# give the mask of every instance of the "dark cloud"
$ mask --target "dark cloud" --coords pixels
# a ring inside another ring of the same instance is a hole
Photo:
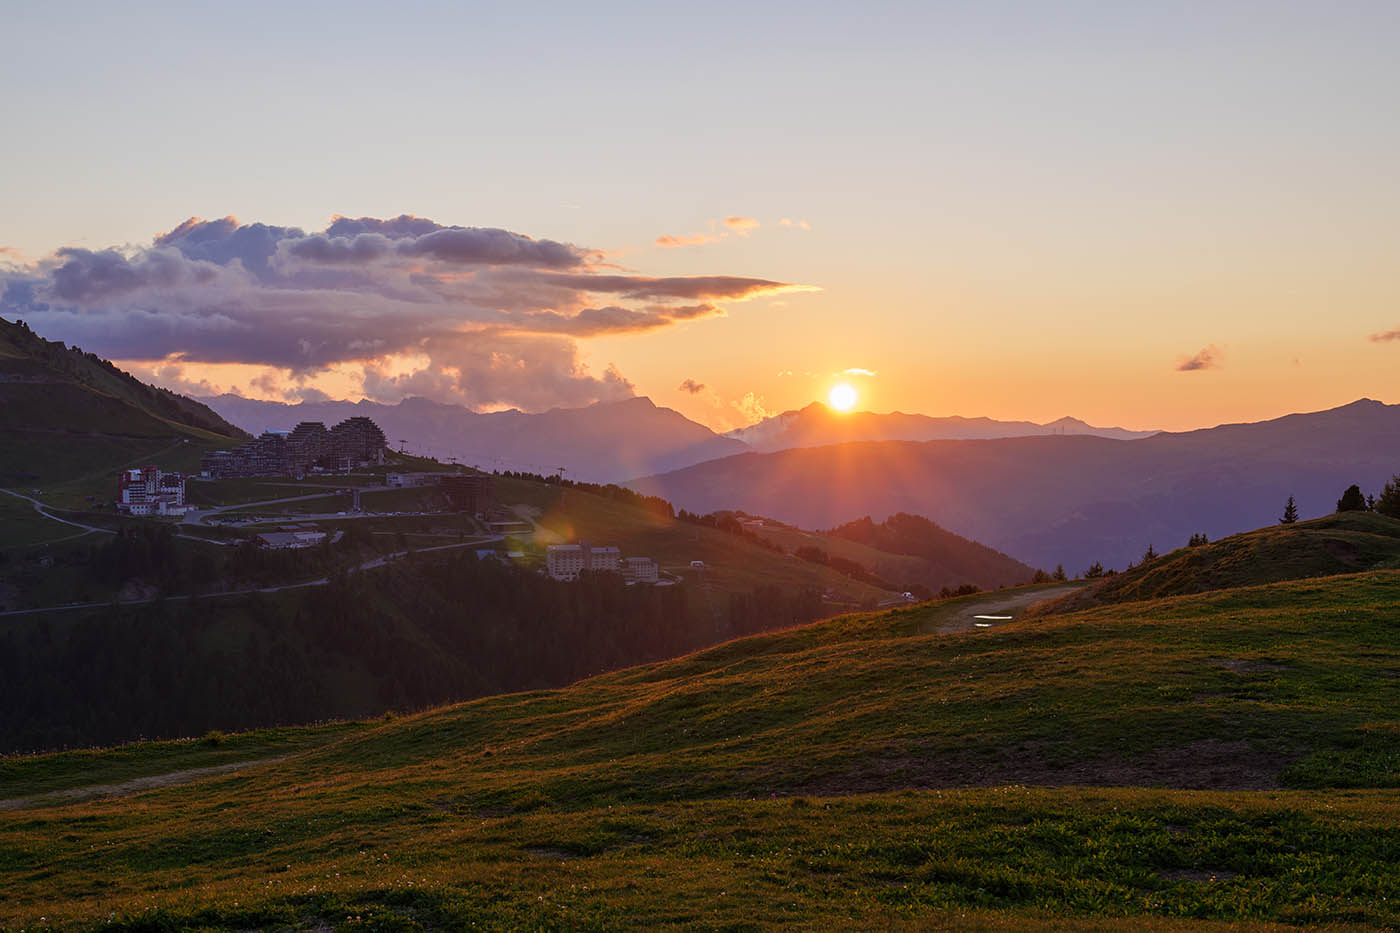
[[[520,265],[567,269],[577,268],[585,264],[590,254],[573,246],[548,240],[536,240],[504,230],[487,228],[449,228],[435,231],[419,237],[403,239],[397,251],[404,256],[427,257],[452,264],[498,265]]]
[[[222,219],[191,218],[143,248],[94,250],[67,247],[33,263],[0,265],[0,313],[27,320],[37,332],[115,359],[185,366],[210,363],[244,363],[280,370],[298,385],[334,366],[363,368],[366,393],[375,398],[414,393],[476,405],[543,406],[586,403],[631,393],[631,385],[616,371],[595,377],[580,363],[573,339],[608,334],[640,333],[725,313],[716,300],[740,299],[793,287],[776,281],[733,276],[661,277],[594,273],[601,261],[598,251],[494,228],[451,227],[403,214],[391,219],[337,217],[323,232]],[[172,383],[185,377],[168,367],[159,374]],[[601,305],[588,296],[612,296]],[[284,385],[274,373],[268,384]]]
[[[377,233],[392,239],[408,237],[418,237],[447,228],[431,220],[407,214],[403,214],[391,219],[382,219],[363,217],[355,219],[337,216],[327,228],[325,234],[331,237],[351,237],[365,233]]]
[[[1397,329],[1389,331],[1375,333],[1370,335],[1369,339],[1373,342],[1387,342],[1400,340],[1400,329]]]
[[[301,238],[305,234],[298,228],[271,226],[259,223],[240,225],[235,217],[229,216],[217,220],[207,221],[192,217],[171,231],[155,238],[156,247],[172,247],[189,259],[202,260],[226,267],[236,259],[248,271],[263,281],[273,277],[270,261],[283,240]]]
[[[637,333],[668,326],[680,321],[725,315],[721,308],[709,303],[682,307],[654,306],[643,309],[632,309],[615,306],[585,309],[573,315],[565,315],[552,311],[540,311],[517,316],[523,330],[558,333],[581,337],[608,334]]]
[[[1193,356],[1182,358],[1175,367],[1177,371],[1182,372],[1196,371],[1219,368],[1222,360],[1222,352],[1213,345],[1200,350]]]
[[[315,263],[368,263],[386,255],[392,250],[392,240],[380,233],[364,233],[353,236],[330,236],[319,234],[304,238],[285,241],[280,247],[280,251],[285,255]]]
[[[678,390],[694,395],[701,393],[706,389],[706,385],[693,379],[687,378],[679,385]]]
[[[596,293],[610,293],[633,299],[676,299],[699,300],[738,299],[751,297],[767,292],[791,291],[796,286],[769,280],[730,276],[649,277],[620,275],[555,275],[547,278],[547,282],[563,287]]]
[[[175,249],[152,249],[131,260],[115,250],[94,251],[75,248],[61,248],[55,254],[58,263],[52,270],[52,294],[55,299],[83,303],[103,300],[144,288],[168,289],[181,285],[204,285],[213,282],[219,276],[219,267],[213,263],[188,260]]]

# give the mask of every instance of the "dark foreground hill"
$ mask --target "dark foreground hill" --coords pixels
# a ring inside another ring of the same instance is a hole
[[[1354,482],[1373,492],[1400,469],[1400,406],[1364,400],[1334,410],[1130,441],[1081,436],[1028,437],[991,440],[857,443],[765,454],[744,454],[637,481],[631,485],[693,511],[731,506],[807,527],[829,527],[866,514],[879,520],[898,511],[926,515],[950,531],[981,542],[1035,566],[1063,564],[1074,573],[1096,561],[1121,569],[1153,546],[1160,552],[1182,545],[1196,532],[1216,538],[1276,521],[1289,495],[1295,496],[1304,518],[1332,512],[1339,494]]]
[[[24,324],[0,320],[0,436],[0,485],[68,480],[109,462],[113,473],[122,461],[158,451],[178,442],[223,442],[246,435],[202,404],[175,393],[143,383],[95,355],[38,337]]]
[[[1400,572],[1374,572],[1113,607],[953,635],[932,634],[970,613],[995,612],[1012,594],[993,594],[877,615],[843,617],[585,681],[565,690],[503,696],[375,724],[9,760],[0,765],[0,925],[109,928],[374,929],[698,927],[713,928],[1174,928],[1185,919],[1390,927],[1400,924],[1399,730],[1394,719]],[[80,802],[94,782],[139,798]]]

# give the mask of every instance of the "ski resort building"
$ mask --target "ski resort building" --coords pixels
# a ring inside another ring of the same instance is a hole
[[[212,478],[300,475],[318,468],[346,472],[356,466],[383,464],[386,441],[383,432],[374,421],[364,416],[355,416],[328,430],[321,422],[301,422],[290,432],[268,431],[238,449],[208,452],[201,460],[201,473]]]
[[[177,516],[185,514],[185,477],[177,473],[164,473],[154,465],[136,469],[123,470],[118,477],[118,488],[117,509],[132,515],[143,516],[150,515]]]
[[[655,561],[647,557],[629,557],[622,560],[620,569],[625,581],[636,583],[656,583],[659,579],[659,569]]]
[[[556,580],[567,581],[577,580],[581,571],[605,571],[618,572],[621,559],[620,549],[614,546],[593,547],[585,543],[566,545],[552,545],[547,548],[547,573]]]

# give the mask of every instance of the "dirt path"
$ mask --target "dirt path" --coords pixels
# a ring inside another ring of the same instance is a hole
[[[163,787],[193,782],[203,778],[230,773],[245,768],[282,761],[286,756],[277,757],[244,761],[140,777],[117,783],[87,786],[54,791],[29,797],[0,800],[0,811],[23,810],[77,803],[102,797],[125,796]]]
[[[1058,598],[1085,585],[1081,583],[1068,583],[1062,586],[1052,587],[1011,594],[989,592],[985,598],[959,605],[955,615],[932,619],[926,624],[925,633],[947,634],[990,629],[1005,623],[1009,619],[978,619],[977,616],[1019,616],[1021,611],[1040,602]]]

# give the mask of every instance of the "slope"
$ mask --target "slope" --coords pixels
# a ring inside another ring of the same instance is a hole
[[[768,515],[805,527],[829,527],[868,514],[878,520],[897,512],[926,515],[951,531],[1041,567],[1065,566],[1077,571],[1096,561],[1118,568],[1138,559],[1151,543],[1159,552],[1186,541],[1195,532],[1217,538],[1274,521],[1291,494],[1305,518],[1330,513],[1343,488],[1358,482],[1367,491],[1377,490],[1400,466],[1400,406],[1363,400],[1329,411],[1129,441],[1080,436],[1025,437],[994,440],[853,443],[764,454],[744,454],[637,481],[632,486],[695,512],[729,507]]]
[[[356,925],[422,930],[463,925],[565,927],[722,926],[1088,928],[1097,919],[1149,929],[1184,918],[1299,923],[1400,924],[1400,813],[1388,788],[1400,785],[1400,735],[1392,717],[1400,572],[1376,572],[1134,604],[949,637],[919,633],[1001,597],[987,596],[872,616],[852,616],[721,646],[689,657],[594,678],[564,690],[499,697],[380,724],[287,759],[121,801],[0,813],[0,923],[112,924],[116,928]],[[47,760],[35,759],[3,787],[3,796],[24,796],[26,771],[43,776]],[[1302,788],[1353,787],[1345,796]]]
[[[1372,513],[1348,512],[1290,525],[1276,525],[1228,537],[1205,545],[1181,548],[1119,574],[1107,577],[1047,607],[1044,611],[1066,612],[1095,606],[1196,593],[1241,586],[1318,577],[1373,569],[1400,568],[1400,520]]]
[[[146,385],[98,357],[37,336],[24,324],[0,320],[0,430],[9,442],[0,446],[0,483],[52,483],[72,480],[94,472],[111,473],[122,465],[182,443],[201,445],[225,443],[244,434],[200,403],[168,391]]]

